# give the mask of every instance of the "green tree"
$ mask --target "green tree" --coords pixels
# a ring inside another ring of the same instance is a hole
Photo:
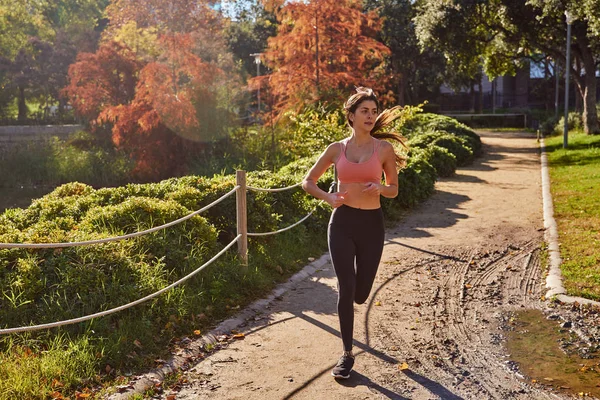
[[[596,108],[596,79],[595,75],[600,58],[600,40],[597,35],[599,24],[598,0],[489,0],[456,0],[449,2],[442,0],[422,0],[420,11],[416,19],[418,36],[421,42],[446,47],[445,53],[448,58],[454,53],[455,67],[464,70],[465,76],[474,75],[477,55],[489,77],[514,73],[517,66],[527,59],[537,59],[540,53],[566,64],[566,10],[576,18],[572,25],[573,35],[572,44],[573,62],[569,67],[579,92],[584,99],[583,119],[585,131],[589,134],[599,134],[600,130]]]
[[[483,1],[468,0],[452,2],[441,0],[424,0],[418,3],[418,13],[414,19],[416,26],[416,33],[422,48],[432,47],[443,54],[446,60],[445,82],[454,89],[469,88],[471,95],[471,108],[473,112],[478,102],[478,109],[482,111],[482,63],[486,63],[484,58],[487,44],[493,40],[493,34],[487,28],[488,10]],[[479,102],[476,100],[475,85],[479,85]]]
[[[20,1],[0,0],[0,53],[3,58],[0,78],[4,91],[1,102],[8,105],[16,96],[18,105],[18,119],[24,121],[28,115],[27,100],[40,100],[44,103],[60,101],[58,94],[66,82],[68,65],[74,61],[76,52],[80,50],[89,50],[95,46],[98,36],[94,31],[108,0],[26,0]]]
[[[573,18],[572,29],[572,62],[569,66],[577,88],[583,100],[583,119],[584,129],[587,134],[600,134],[600,128],[596,106],[597,98],[596,94],[597,88],[596,72],[600,63],[600,38],[597,33],[600,25],[600,2],[596,0],[529,0],[527,6],[534,7],[534,13],[537,20],[544,28],[537,30],[529,29],[524,31],[527,42],[557,60],[566,60],[565,44],[566,40],[566,12]],[[514,25],[519,24],[526,26],[522,16],[510,10],[509,16]],[[515,0],[510,1],[504,0],[506,7],[510,6]]]
[[[442,80],[445,64],[445,60],[442,53],[428,46],[421,49],[417,39],[413,19],[416,15],[416,8],[413,1],[407,0],[369,0],[364,4],[368,10],[376,10],[383,22],[383,26],[379,35],[381,40],[391,51],[389,58],[389,76],[388,88],[395,93],[396,103],[400,105],[420,103],[438,93]]]
[[[276,35],[278,23],[275,14],[266,10],[260,1],[248,1],[243,4],[237,3],[234,6],[234,16],[226,26],[225,35],[229,47],[234,55],[244,65],[244,71],[251,76],[256,76],[256,66],[253,58],[249,54],[262,53],[267,47],[267,42],[268,38]]]

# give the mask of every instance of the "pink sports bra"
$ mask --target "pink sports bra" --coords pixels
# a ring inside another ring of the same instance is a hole
[[[340,183],[363,183],[370,182],[379,183],[381,180],[383,170],[381,162],[377,154],[380,143],[379,139],[375,141],[373,152],[371,156],[367,161],[360,163],[356,163],[349,161],[346,157],[346,142],[340,142],[342,152],[335,163],[338,175],[338,179]]]

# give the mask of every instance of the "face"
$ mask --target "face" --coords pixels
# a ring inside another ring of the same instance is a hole
[[[369,132],[371,131],[373,127],[378,114],[377,104],[371,100],[365,100],[360,103],[357,108],[355,112],[350,114],[349,118],[352,122],[354,130],[363,130]]]

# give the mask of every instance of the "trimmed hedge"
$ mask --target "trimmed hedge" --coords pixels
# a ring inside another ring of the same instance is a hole
[[[446,149],[450,153],[455,156],[456,163],[460,166],[465,165],[471,162],[474,156],[473,151],[469,145],[468,140],[463,137],[454,135],[441,130],[433,130],[414,137],[408,141],[408,146],[425,149],[431,146],[438,146]]]
[[[482,148],[480,137],[466,125],[459,122],[457,120],[443,115],[427,113],[422,113],[416,115],[402,126],[401,130],[406,137],[410,139],[427,132],[436,131],[443,131],[460,137],[466,140],[475,157],[481,154]]]

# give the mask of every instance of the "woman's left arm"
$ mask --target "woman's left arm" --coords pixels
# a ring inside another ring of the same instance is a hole
[[[380,195],[389,198],[395,198],[398,194],[398,174],[396,168],[396,157],[393,146],[388,141],[381,141],[380,158],[381,159],[385,177],[385,184],[376,183],[368,183],[363,191],[369,193],[376,195]]]
[[[383,167],[385,178],[385,185],[382,184],[381,195],[388,198],[395,198],[398,194],[398,173],[396,167],[396,156],[394,150],[393,145],[386,141],[382,141],[381,148]]]

